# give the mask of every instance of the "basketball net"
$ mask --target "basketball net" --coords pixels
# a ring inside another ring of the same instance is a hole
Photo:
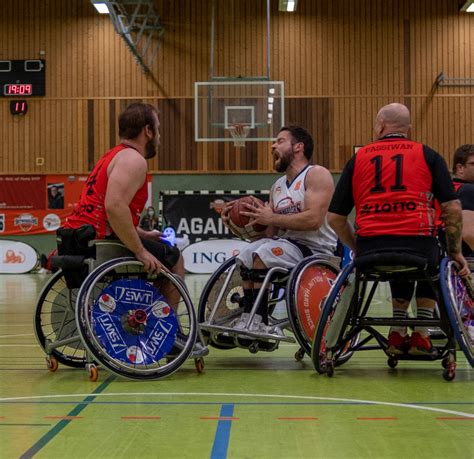
[[[250,131],[250,126],[241,124],[232,124],[234,125],[230,125],[228,129],[234,141],[233,143],[235,148],[236,147],[245,147],[245,139],[247,138]]]

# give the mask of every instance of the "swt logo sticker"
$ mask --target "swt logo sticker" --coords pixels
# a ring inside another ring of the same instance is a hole
[[[148,306],[152,304],[153,295],[152,291],[122,287],[123,286],[117,286],[115,289],[115,300],[124,303],[145,305]]]

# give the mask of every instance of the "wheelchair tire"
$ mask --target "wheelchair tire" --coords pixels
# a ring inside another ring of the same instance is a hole
[[[77,336],[77,342],[66,344],[52,349],[50,357],[60,363],[75,368],[84,368],[86,364],[86,352],[77,329],[74,310],[77,293],[77,289],[68,290],[62,271],[57,271],[42,289],[36,306],[34,320],[34,328],[37,339],[42,348],[46,353],[47,341],[54,343],[58,341],[63,340]]]
[[[196,315],[188,292],[182,280],[175,276],[166,272],[160,274],[158,281],[165,281],[174,288],[179,298],[176,305],[171,306],[168,301],[151,282],[158,279],[151,279],[143,269],[142,263],[133,258],[126,257],[112,260],[101,265],[89,274],[78,293],[76,316],[79,332],[86,348],[98,363],[119,376],[136,380],[147,380],[163,378],[177,371],[190,355],[197,337],[197,326]]]
[[[332,285],[335,281],[339,271],[336,266],[326,261],[319,256],[317,255],[301,260],[292,270],[287,284],[286,293],[286,298],[287,312],[293,332],[300,346],[306,354],[311,355],[311,345],[314,335],[316,326],[324,300],[327,296]],[[300,284],[304,284],[303,290]],[[313,305],[313,301],[319,303]]]
[[[316,371],[320,374],[327,373],[328,368],[333,371],[334,366],[340,366],[349,360],[353,356],[353,351],[347,351],[347,345],[335,351],[333,358],[330,362],[329,367],[326,367],[325,357],[326,353],[324,340],[328,326],[332,318],[340,297],[340,293],[353,269],[353,262],[350,262],[338,276],[327,297],[322,308],[318,323],[316,328],[311,350],[311,358]],[[359,337],[357,334],[348,344],[353,345],[358,342]]]
[[[225,279],[226,273],[236,263],[236,258],[233,257],[226,260],[209,278],[204,287],[200,296],[198,308],[198,320],[200,324],[207,320],[207,314],[209,310],[208,304],[212,295],[215,290],[219,290],[219,283],[222,285]],[[208,342],[208,344],[217,349],[232,349],[236,347],[233,343],[233,340],[229,340],[229,344],[218,343],[211,339],[209,332],[205,330],[201,330],[201,333]],[[232,290],[237,289],[239,286],[232,284],[229,293],[223,296],[228,304],[233,299],[227,298]]]
[[[474,305],[474,296],[472,291],[467,285],[465,280],[458,276],[456,270],[454,262],[445,258],[441,261],[440,268],[440,284],[443,301],[446,307],[446,312],[453,330],[454,336],[470,365],[474,368],[474,343],[470,338],[466,317],[472,321],[471,312]]]

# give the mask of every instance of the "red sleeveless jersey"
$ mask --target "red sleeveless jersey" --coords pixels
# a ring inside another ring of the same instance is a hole
[[[352,181],[354,202],[356,207],[356,215],[355,219],[357,234],[362,236],[402,235],[411,236],[431,236],[435,233],[432,185],[432,176],[423,152],[423,145],[400,137],[382,139],[358,150],[355,157],[354,170]]]
[[[108,221],[105,209],[105,198],[108,181],[107,169],[112,159],[121,151],[130,147],[123,144],[119,144],[108,152],[99,160],[90,174],[82,190],[79,201],[75,205],[72,214],[68,217],[64,226],[66,228],[77,228],[88,223],[96,228],[96,239],[102,239],[114,233]],[[131,201],[129,206],[133,221],[134,226],[138,226],[140,215],[146,202],[148,196],[147,183],[146,178],[143,185],[137,192]]]

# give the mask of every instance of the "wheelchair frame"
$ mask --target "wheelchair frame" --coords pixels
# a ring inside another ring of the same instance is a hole
[[[415,318],[399,319],[379,317],[368,317],[367,313],[379,282],[389,280],[389,273],[367,275],[356,267],[354,275],[354,262],[352,262],[341,272],[326,301],[316,329],[311,356],[316,371],[321,374],[325,373],[331,377],[344,352],[352,352],[366,350],[382,349],[388,356],[388,365],[394,369],[400,360],[442,360],[444,379],[448,381],[454,379],[456,367],[456,339],[463,350],[472,367],[474,363],[472,344],[466,350],[469,338],[466,334],[466,330],[460,331],[460,315],[454,312],[458,309],[453,306],[454,288],[452,284],[454,263],[444,258],[440,264],[440,276],[439,319],[421,319]],[[387,352],[388,339],[374,327],[381,326],[395,326],[415,326],[438,327],[442,330],[446,344],[436,347],[438,353],[434,356],[393,355]],[[369,334],[362,339],[354,342],[354,338],[364,332]],[[374,339],[378,345],[366,345]],[[373,283],[368,290],[368,282]]]
[[[143,355],[147,356],[149,362],[142,365],[136,361],[132,366],[112,355],[114,348],[105,349],[95,335],[94,320],[87,316],[87,312],[97,306],[98,298],[93,298],[93,292],[97,292],[97,285],[104,281],[106,277],[123,279],[119,271],[127,266],[133,266],[133,277],[148,283],[153,290],[159,293],[150,283],[156,280],[143,271],[142,264],[132,257],[119,257],[123,254],[127,255],[131,252],[120,243],[113,241],[90,241],[96,248],[96,257],[92,258],[59,256],[56,260],[57,264],[66,263],[69,269],[74,269],[74,262],[79,267],[88,266],[89,272],[79,288],[70,290],[66,285],[64,272],[58,271],[43,288],[36,307],[35,320],[35,329],[38,340],[46,355],[47,366],[50,371],[56,371],[59,362],[72,367],[85,367],[89,373],[89,378],[94,381],[98,378],[98,363],[120,376],[131,379],[155,379],[167,376],[177,370],[191,354],[198,332],[196,314],[185,284],[178,276],[164,271],[161,275],[163,279],[168,281],[177,291],[184,309],[176,319],[174,340],[178,344],[165,354],[150,354],[146,349],[146,344],[141,339],[143,334],[141,330],[127,330],[137,335],[137,347]],[[158,323],[161,319],[154,317],[153,305],[146,307],[131,304],[131,311],[140,311],[143,331],[149,334],[148,322]],[[56,296],[67,302],[67,306],[60,304],[54,305],[55,299],[48,300],[58,282],[62,285],[61,291]],[[114,322],[119,333],[126,333],[126,324],[122,319]],[[199,373],[203,371],[205,361],[200,357],[195,359],[196,368]],[[180,325],[186,316],[189,332],[183,333]],[[63,316],[57,322],[53,322],[53,314],[60,315],[63,310]],[[75,316],[73,322],[70,316],[72,312]],[[152,361],[159,356],[158,362]],[[174,313],[167,313],[171,318]]]
[[[305,269],[317,265],[322,266],[334,272],[334,278],[337,274],[338,268],[335,264],[319,255],[314,255],[303,259],[291,270],[275,267],[269,269],[263,281],[258,295],[249,314],[245,328],[235,329],[231,324],[233,320],[238,318],[242,312],[240,305],[243,299],[242,280],[239,273],[235,272],[236,266],[234,257],[227,260],[211,275],[202,292],[199,303],[198,314],[201,329],[211,346],[220,349],[239,347],[247,349],[253,354],[261,350],[272,352],[277,349],[280,342],[298,343],[301,347],[295,354],[296,360],[301,360],[305,353],[310,353],[311,347],[301,323],[296,306],[297,298],[295,292],[289,291],[298,284]],[[259,305],[269,286],[269,325],[277,331],[273,333],[254,332],[249,329]],[[273,309],[277,303],[284,300],[286,304],[287,318],[279,319],[272,316]],[[222,318],[219,314],[223,308],[227,308],[228,315]],[[218,293],[211,298],[217,284],[220,284]],[[284,334],[285,330],[291,331],[294,336]]]

